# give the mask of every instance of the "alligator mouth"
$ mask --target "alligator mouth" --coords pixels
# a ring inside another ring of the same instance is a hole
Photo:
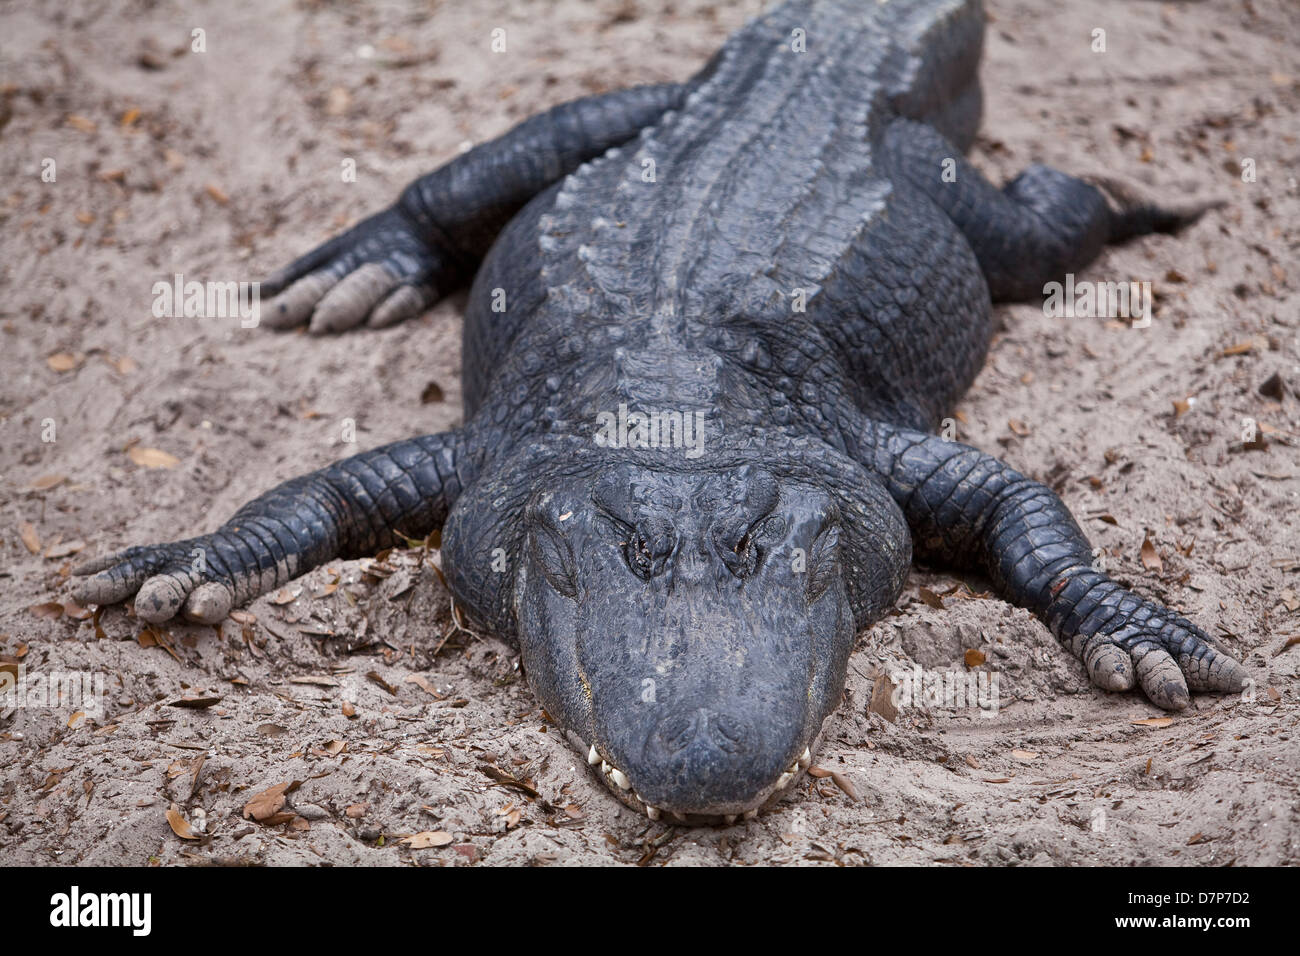
[[[766,788],[746,807],[737,808],[734,812],[680,812],[651,805],[640,797],[627,774],[612,763],[600,751],[596,744],[588,744],[570,730],[565,736],[572,747],[586,758],[587,763],[615,797],[637,813],[645,815],[650,821],[705,826],[731,826],[739,820],[749,821],[755,819],[761,811],[769,809],[795,788],[811,765],[813,752],[819,748],[822,736],[820,731],[816,738],[777,780]]]

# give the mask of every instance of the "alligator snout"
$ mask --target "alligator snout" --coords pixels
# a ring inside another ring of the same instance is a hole
[[[663,789],[665,803],[670,795],[690,794],[691,812],[706,812],[716,808],[719,813],[750,807],[779,776],[785,768],[766,754],[761,733],[753,722],[733,713],[700,707],[676,712],[658,723],[650,735],[638,765],[628,769],[632,779],[645,781],[646,796],[650,796]],[[671,787],[656,787],[656,782],[670,783]]]
[[[650,471],[637,461],[601,462],[600,473],[577,472],[531,497],[524,514],[526,540],[512,598],[524,664],[530,683],[551,716],[619,799],[654,820],[708,824],[752,816],[790,790],[806,768],[823,722],[838,701],[855,632],[841,553],[842,504],[810,476],[797,480],[748,463],[729,468],[695,467],[678,472]],[[860,555],[851,568],[856,575],[869,571],[871,562]]]
[[[665,814],[677,823],[735,822],[738,818],[752,819],[763,806],[783,795],[811,764],[812,745],[803,748],[801,755],[788,761],[772,761],[770,752],[764,752],[761,734],[752,724],[703,708],[666,718],[655,730],[639,758],[617,766],[595,744],[588,747],[587,758],[616,797],[657,821]]]

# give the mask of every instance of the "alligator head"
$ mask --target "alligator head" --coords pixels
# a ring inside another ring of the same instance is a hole
[[[909,565],[911,540],[894,500],[859,469],[821,446],[816,467],[766,451],[760,460],[666,461],[592,449],[589,444],[557,456],[534,449],[486,491],[469,494],[452,513],[443,541],[450,569],[458,566],[475,510],[496,497],[498,534],[513,531],[514,566],[499,583],[530,685],[547,711],[619,799],[655,820],[665,812],[679,822],[704,823],[753,814],[787,790],[809,765],[827,716],[838,706],[856,633],[893,605]],[[472,593],[463,566],[449,573],[454,592]],[[522,495],[504,491],[517,481],[528,487]]]

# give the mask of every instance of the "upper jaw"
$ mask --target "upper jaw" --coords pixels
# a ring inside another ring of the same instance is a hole
[[[761,810],[775,803],[792,790],[811,765],[813,753],[820,747],[822,736],[820,730],[815,739],[777,780],[760,790],[756,796],[742,804],[725,804],[702,807],[674,805],[661,801],[660,806],[647,803],[636,791],[634,783],[623,771],[609,761],[598,744],[585,742],[576,732],[569,730],[564,733],[567,741],[586,761],[611,792],[624,804],[651,820],[690,825],[731,825],[741,819],[753,820]]]

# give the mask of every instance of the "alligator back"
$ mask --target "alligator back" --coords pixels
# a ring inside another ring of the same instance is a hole
[[[968,140],[978,116],[977,68],[984,18],[978,0],[795,0],[752,22],[732,36],[696,80],[684,106],[631,142],[584,166],[536,200],[507,229],[481,269],[466,320],[466,396],[471,412],[485,394],[501,389],[500,377],[522,371],[507,359],[520,346],[533,368],[565,369],[571,363],[545,343],[576,336],[583,339],[582,370],[566,393],[619,391],[622,372],[606,363],[607,376],[593,367],[602,351],[634,344],[668,370],[655,392],[673,391],[710,404],[735,399],[735,387],[723,389],[701,350],[718,352],[718,331],[744,318],[788,316],[793,295],[812,301],[886,213],[893,188],[878,152],[882,126],[899,115],[927,119],[960,140]],[[486,304],[492,288],[519,290],[508,314],[491,313]],[[693,365],[699,374],[673,375],[673,365]]]

